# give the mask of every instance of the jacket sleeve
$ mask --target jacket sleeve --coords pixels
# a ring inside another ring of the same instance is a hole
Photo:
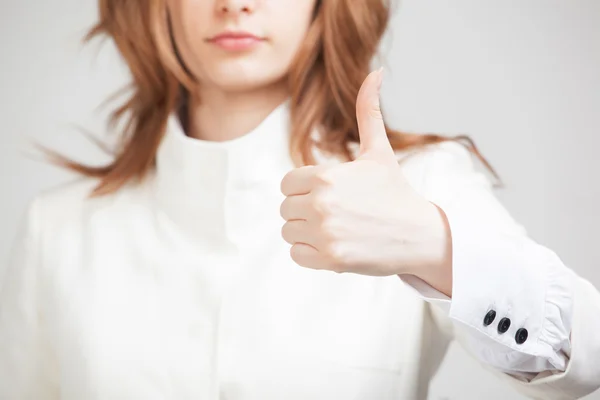
[[[56,393],[51,371],[57,370],[50,363],[48,347],[45,342],[44,321],[40,305],[40,266],[38,231],[37,225],[39,218],[35,201],[28,208],[27,216],[22,223],[7,266],[3,268],[0,277],[0,399],[39,400],[56,399]]]
[[[441,324],[452,327],[447,329],[465,349],[484,365],[515,386],[517,390],[533,398],[548,399],[572,399],[581,397],[594,391],[600,386],[600,314],[600,293],[588,282],[569,269],[554,252],[532,240],[521,225],[516,222],[496,198],[486,176],[475,170],[470,153],[459,144],[447,143],[426,152],[422,179],[423,195],[443,210],[447,217],[452,237],[453,283],[452,300],[446,297],[415,277],[406,276],[401,278],[435,308]]]

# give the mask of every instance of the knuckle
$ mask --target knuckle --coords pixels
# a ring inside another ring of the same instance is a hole
[[[281,235],[283,239],[287,242],[289,242],[288,239],[288,224],[286,223],[282,226],[281,231]]]
[[[338,274],[345,272],[344,268],[343,267],[343,263],[340,262],[336,260],[332,260],[329,265],[330,265],[329,270]]]
[[[294,245],[292,245],[290,249],[290,256],[292,260],[296,263],[300,265],[301,263],[301,262],[298,250],[298,246]]]
[[[289,179],[289,175],[290,173],[288,171],[281,181],[280,186],[280,190],[282,194],[286,195],[288,183],[287,183]]]
[[[287,220],[286,215],[287,215],[288,199],[286,198],[281,204],[280,206],[279,213],[281,217],[282,218],[286,220]]]
[[[337,239],[337,232],[335,224],[331,217],[324,217],[319,223],[319,227],[320,235],[323,241],[327,243],[334,243]]]
[[[280,192],[286,196],[288,195],[290,191],[290,187],[292,183],[294,175],[295,175],[295,170],[290,170],[292,171],[287,172],[282,179],[280,185]]]
[[[330,241],[325,248],[325,252],[332,268],[336,272],[341,271],[345,258],[345,254],[341,245],[336,241]]]
[[[336,196],[333,190],[325,189],[315,191],[311,194],[312,198],[310,200],[311,206],[315,212],[318,217],[322,220],[331,216],[334,212],[336,208],[337,201]]]
[[[291,220],[294,213],[294,203],[292,198],[288,197],[282,201],[279,211],[281,217],[286,221],[287,221]]]
[[[375,106],[370,106],[367,111],[368,115],[372,118],[380,120],[383,120],[383,117],[381,109],[378,105],[373,105]]]
[[[296,244],[292,244],[291,248],[290,249],[290,256],[291,258],[297,265],[308,268],[312,268],[312,266],[302,250],[301,245]]]
[[[315,181],[322,186],[328,186],[332,184],[333,182],[333,169],[331,168],[321,168],[315,173],[314,178],[315,176]]]
[[[322,218],[326,218],[330,211],[330,207],[329,200],[321,193],[314,193],[310,201],[311,206],[318,216]]]

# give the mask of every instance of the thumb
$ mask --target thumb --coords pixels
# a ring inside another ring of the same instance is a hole
[[[395,160],[395,155],[387,137],[386,131],[380,106],[380,89],[382,81],[382,72],[383,68],[378,70],[371,72],[364,81],[359,91],[356,107],[360,141],[360,158],[366,157],[380,159],[384,158],[387,159],[391,157]]]

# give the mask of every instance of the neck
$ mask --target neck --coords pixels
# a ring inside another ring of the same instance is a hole
[[[272,85],[248,92],[230,92],[214,87],[203,89],[199,96],[191,96],[189,100],[188,116],[188,136],[207,141],[226,141],[238,138],[253,130],[279,105],[288,97],[287,86],[283,80]]]

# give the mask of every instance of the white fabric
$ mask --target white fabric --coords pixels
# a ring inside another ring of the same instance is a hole
[[[174,117],[159,151],[156,172],[141,185],[132,184],[113,195],[90,199],[86,197],[95,182],[85,179],[38,195],[31,205],[4,280],[0,300],[0,400],[217,399],[221,400],[390,399],[426,399],[428,383],[440,362],[452,336],[484,364],[526,394],[543,399],[569,399],[588,393],[600,386],[600,293],[564,266],[553,252],[531,241],[494,198],[487,180],[474,170],[469,155],[457,144],[444,144],[404,159],[400,167],[415,189],[442,208],[448,216],[453,237],[454,288],[452,301],[414,277],[370,277],[304,269],[292,263],[281,235],[279,180],[293,167],[288,151],[288,105],[283,103],[253,132],[230,142],[204,142],[186,137]],[[500,335],[495,327],[502,316],[512,319],[509,331]],[[517,328],[527,328],[530,336],[522,346],[514,342]],[[483,326],[484,315],[493,308],[498,314],[491,326]]]

